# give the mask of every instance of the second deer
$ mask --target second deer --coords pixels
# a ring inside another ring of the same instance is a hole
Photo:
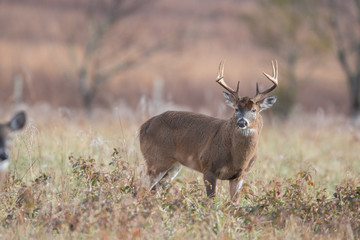
[[[252,98],[239,96],[239,81],[235,91],[224,82],[224,63],[221,61],[216,81],[227,91],[223,93],[227,104],[235,110],[230,119],[224,120],[196,113],[177,111],[168,111],[153,117],[141,125],[140,132],[140,145],[142,153],[146,162],[150,179],[150,190],[154,189],[161,183],[172,180],[180,170],[182,165],[203,173],[203,178],[205,183],[207,195],[212,198],[215,194],[217,179],[229,181],[230,192],[231,198],[236,199],[243,182],[243,178],[253,165],[256,159],[259,139],[263,125],[263,120],[260,112],[272,106],[276,101],[276,97],[266,96],[278,86],[278,67],[277,62],[272,62],[273,76],[264,73],[267,79],[271,81],[272,85],[264,91],[260,91],[256,83],[256,95]]]
[[[10,160],[9,155],[9,147],[11,139],[10,136],[12,132],[19,130],[23,128],[26,122],[26,116],[24,112],[20,112],[13,116],[13,117],[10,121],[3,124],[0,124],[0,187],[2,184],[2,182],[4,182],[8,174],[8,168]]]

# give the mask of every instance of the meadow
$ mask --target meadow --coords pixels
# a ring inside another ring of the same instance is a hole
[[[336,57],[336,43],[326,37],[317,42],[308,26],[309,13],[292,4],[303,1],[272,1],[277,6],[287,2],[291,4],[270,18],[262,14],[262,1],[190,1],[160,0],[147,2],[139,9],[122,17],[97,40],[96,31],[113,11],[111,3],[120,2],[114,0],[98,1],[76,0],[51,1],[45,0],[19,0],[15,1],[0,1],[0,100],[0,123],[11,118],[12,106],[24,104],[28,120],[25,128],[13,136],[9,181],[0,189],[0,239],[273,239],[360,239],[360,123],[349,119],[351,100],[346,75]],[[173,182],[157,194],[150,193],[145,163],[140,151],[137,133],[139,126],[149,117],[167,110],[191,110],[222,118],[229,118],[232,112],[226,109],[221,91],[215,80],[219,62],[226,59],[226,78],[232,86],[241,80],[241,94],[249,96],[255,93],[255,82],[268,86],[261,72],[271,72],[270,60],[279,60],[280,87],[275,94],[279,99],[271,112],[264,113],[264,127],[259,145],[257,161],[245,179],[238,201],[230,201],[227,181],[219,181],[215,199],[207,199],[202,175],[184,167]],[[97,86],[91,119],[83,113],[85,94],[83,86]],[[267,36],[259,37],[252,32],[251,18],[265,23],[270,42],[265,46]],[[134,62],[102,82],[97,82],[95,76],[106,76],[120,63]],[[355,42],[350,37],[358,36],[357,27],[343,28],[349,31],[349,43]],[[355,25],[356,14],[339,15]],[[95,38],[98,47],[92,55],[87,53]],[[352,66],[356,66],[354,48],[349,45]],[[82,67],[86,67],[89,78],[82,82]],[[292,112],[286,119],[275,115],[276,111],[281,114]],[[345,6],[351,7],[351,0]],[[330,35],[335,35],[325,27]]]
[[[216,198],[212,200],[207,198],[202,177],[199,173],[183,168],[177,178],[167,187],[155,194],[149,192],[144,161],[139,148],[137,131],[141,123],[146,117],[137,112],[127,113],[97,111],[91,120],[74,110],[64,109],[54,110],[47,108],[29,108],[28,112],[29,120],[24,130],[14,136],[10,169],[10,178],[0,195],[0,239],[233,239],[360,239],[360,231],[360,130],[357,125],[345,117],[329,115],[322,112],[311,114],[295,112],[286,120],[280,120],[276,116],[266,115],[264,127],[259,145],[258,161],[246,177],[238,202],[230,201],[227,181],[219,181]],[[218,117],[228,118],[231,114],[225,113]]]

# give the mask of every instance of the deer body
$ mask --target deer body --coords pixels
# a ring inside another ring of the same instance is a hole
[[[150,189],[155,188],[162,179],[171,175],[172,180],[179,171],[182,165],[203,173],[207,194],[214,197],[217,179],[230,181],[230,194],[233,199],[237,192],[241,187],[243,177],[245,173],[249,171],[256,159],[256,155],[259,138],[263,125],[263,121],[259,112],[269,107],[275,102],[276,98],[272,97],[262,98],[241,98],[234,94],[238,92],[226,88],[231,94],[224,92],[227,103],[235,109],[233,116],[227,120],[220,119],[196,113],[176,111],[169,111],[153,117],[144,123],[140,129],[140,147],[147,165],[151,183]],[[223,77],[221,73],[219,73],[217,81],[221,81]],[[220,72],[223,70],[220,65]]]
[[[188,112],[180,112],[170,111],[161,114],[150,119],[141,126],[140,133],[140,137],[141,149],[144,154],[145,159],[152,159],[155,155],[157,160],[151,164],[159,166],[158,170],[163,171],[168,170],[165,166],[178,162],[185,166],[203,173],[209,171],[214,173],[220,180],[228,180],[246,168],[249,159],[253,158],[256,152],[257,144],[262,125],[262,120],[259,125],[256,134],[249,136],[245,136],[239,132],[234,131],[237,127],[234,118],[227,120],[219,119],[200,114]]]

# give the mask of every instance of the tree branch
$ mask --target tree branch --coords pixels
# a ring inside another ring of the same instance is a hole
[[[92,86],[92,92],[96,92],[98,88],[99,88],[103,85],[120,72],[135,66],[139,64],[143,61],[148,58],[154,53],[158,51],[164,47],[166,45],[160,44],[158,44],[146,50],[139,56],[135,58],[126,60],[127,61],[123,62],[117,64],[113,67],[105,71],[100,72],[95,76],[93,85]]]
[[[344,40],[342,36],[338,20],[339,14],[336,10],[337,8],[336,4],[334,0],[332,0],[330,4],[332,15],[330,22],[334,35],[335,38],[337,51],[336,50],[337,57],[339,61],[347,76],[347,78],[351,85],[353,84],[353,74],[350,67],[348,60],[348,55],[345,47]]]
[[[357,36],[357,43],[356,47],[357,57],[356,62],[357,60],[357,70],[358,68],[357,76],[357,80],[355,80],[360,82],[360,37],[358,34]],[[360,26],[360,0],[354,0],[354,1],[356,5],[358,25],[357,27],[359,28]]]
[[[133,14],[137,10],[149,1],[135,0],[130,1],[122,0],[113,0],[112,4],[105,10],[106,15],[104,19],[100,23],[96,24],[94,29],[89,40],[86,44],[84,56],[85,60],[90,58],[93,54],[99,47],[99,43],[100,43],[104,36],[113,25],[121,19],[129,16]],[[90,10],[87,15],[88,19],[92,19],[93,15]]]

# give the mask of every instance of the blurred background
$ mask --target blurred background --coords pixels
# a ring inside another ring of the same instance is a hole
[[[53,109],[63,108],[93,114],[94,110],[111,111],[115,109],[126,112],[143,111],[150,115],[169,109],[185,109],[219,115],[226,111],[221,88],[215,81],[219,62],[226,59],[225,79],[232,87],[240,80],[240,95],[254,96],[256,82],[265,87],[268,83],[263,76],[263,72],[272,73],[271,60],[278,60],[280,72],[279,86],[275,94],[280,98],[272,113],[284,118],[295,112],[322,113],[356,117],[360,112],[360,0],[324,0],[320,1],[270,0],[205,0],[60,0],[2,0],[0,4],[0,108],[5,109],[20,105],[32,107],[41,105]]]

